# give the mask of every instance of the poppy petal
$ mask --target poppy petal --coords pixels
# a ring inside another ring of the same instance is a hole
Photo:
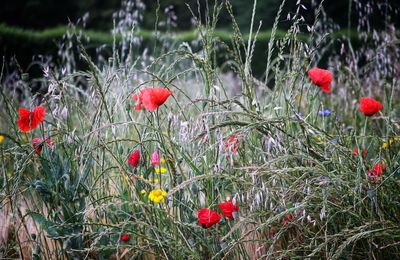
[[[377,163],[374,167],[373,171],[373,175],[378,177],[382,176],[382,174],[385,169],[385,165],[382,163]]]
[[[20,117],[17,123],[19,127],[22,132],[29,132],[30,129],[29,124],[30,119],[29,121],[30,115],[30,111],[24,108],[20,107],[19,110],[19,117]]]
[[[44,107],[43,106],[39,106],[35,108],[32,114],[32,129],[36,128],[44,119],[46,111]]]
[[[216,212],[206,208],[203,208],[198,211],[198,221],[200,225],[204,228],[209,228],[220,221],[221,217],[221,215]]]
[[[327,85],[325,84],[323,85],[321,85],[321,90],[326,93],[331,93],[331,90],[328,83]]]
[[[226,218],[227,217],[229,219],[233,219],[233,212],[235,212],[239,211],[239,207],[238,206],[233,204],[232,199],[227,202],[219,204],[219,207]]]
[[[360,99],[361,100],[359,108],[361,112],[365,114],[367,116],[371,116],[373,115],[382,109],[383,106],[382,106],[381,102],[378,101],[372,98],[364,97]]]
[[[143,104],[146,109],[151,112],[155,110],[161,105],[165,103],[165,102],[172,93],[173,92],[165,88],[146,88],[142,90],[141,90],[139,94],[133,96],[133,100],[138,100],[138,104],[136,105],[135,110],[141,110],[141,104]]]
[[[25,132],[29,132],[29,131],[34,129],[44,120],[45,114],[46,112],[44,107],[43,106],[39,106],[35,108],[33,112],[24,108],[19,108],[19,115],[20,117],[17,123],[20,129],[20,131]]]
[[[19,109],[19,114],[20,118],[22,118],[29,117],[31,112],[31,111],[21,107]]]
[[[35,150],[36,153],[41,153],[43,149],[42,138],[33,138],[31,141],[32,146]]]
[[[133,94],[133,99],[136,101],[138,101],[134,109],[135,110],[142,110],[142,101],[141,94],[135,94],[134,96]]]
[[[168,98],[172,93],[171,91],[165,88],[153,88],[152,91],[153,96],[154,100],[155,103],[159,106],[163,104]]]
[[[142,98],[143,104],[146,109],[151,112],[157,109],[158,107],[157,103],[155,102],[155,98],[152,91],[143,91],[142,94]]]
[[[128,164],[132,166],[133,167],[137,167],[140,161],[140,152],[139,150],[135,150],[129,157],[128,162]]]
[[[322,69],[315,67],[308,71],[308,75],[312,81],[314,85],[321,87],[322,91],[326,93],[331,93],[330,85],[333,79],[333,76],[331,72],[327,70]]]

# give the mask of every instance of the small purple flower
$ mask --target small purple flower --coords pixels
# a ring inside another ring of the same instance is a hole
[[[318,113],[318,115],[323,116],[328,116],[333,112],[331,110],[327,109],[323,110],[320,110]]]
[[[297,114],[291,116],[292,121],[293,120],[297,120],[298,118],[302,119],[302,114],[303,113],[300,112],[296,113]]]

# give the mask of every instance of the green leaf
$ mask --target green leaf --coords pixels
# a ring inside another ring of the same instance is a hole
[[[53,222],[48,220],[41,214],[36,212],[28,211],[28,213],[24,216],[31,216],[35,222],[39,224],[42,229],[47,232],[48,236],[53,238],[56,237],[60,236],[60,234],[56,227],[56,224]]]
[[[193,171],[197,173],[197,175],[202,175],[202,171],[196,167],[192,161],[187,157],[185,153],[182,153],[183,158],[185,161]]]

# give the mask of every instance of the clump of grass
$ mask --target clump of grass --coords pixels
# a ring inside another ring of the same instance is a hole
[[[39,102],[47,107],[47,115],[43,125],[28,134],[21,133],[16,125],[18,102],[1,85],[1,134],[6,138],[0,145],[2,219],[14,225],[0,227],[13,240],[4,245],[3,257],[82,258],[110,258],[237,259],[278,259],[294,257],[336,259],[345,257],[385,259],[399,255],[399,159],[398,77],[394,72],[381,74],[379,68],[390,59],[397,65],[398,49],[384,59],[374,59],[362,66],[349,42],[344,41],[346,52],[329,54],[328,66],[335,74],[332,95],[322,94],[306,76],[307,70],[320,62],[325,47],[330,44],[319,24],[319,14],[312,27],[312,34],[307,41],[298,36],[303,31],[302,4],[299,0],[290,28],[283,38],[276,38],[280,11],[271,35],[264,79],[256,79],[251,72],[252,49],[257,43],[258,32],[251,29],[247,44],[232,15],[233,35],[229,44],[215,39],[214,33],[220,11],[225,8],[233,15],[229,2],[219,2],[207,7],[206,22],[201,23],[194,5],[190,7],[197,22],[200,50],[195,52],[188,43],[177,46],[161,45],[157,57],[138,52],[132,30],[120,45],[114,40],[113,55],[105,63],[93,61],[76,37],[81,57],[89,69],[75,72],[73,63],[65,74],[53,68],[45,68],[43,80],[48,86],[47,94],[28,97],[20,106],[33,107]],[[165,87],[174,91],[173,96],[154,112],[135,111],[132,96],[145,87]],[[226,218],[210,229],[203,229],[197,222],[197,211],[204,207],[216,210],[229,196],[241,209],[232,221]],[[384,108],[378,115],[368,118],[357,110],[360,97],[373,95],[382,101]],[[228,49],[231,59],[228,63],[235,76],[227,77],[218,66],[216,57],[220,48]],[[43,153],[36,153],[29,142],[34,137],[51,137],[55,147],[44,146]],[[386,167],[383,176],[378,180],[369,178],[368,172],[377,162],[384,162]],[[164,203],[153,203],[147,195],[156,188],[168,191]],[[161,155],[166,174],[150,165],[150,156],[156,149]],[[127,165],[127,159],[132,150],[139,150],[142,158],[137,169]],[[383,47],[369,50],[379,54],[396,43],[376,40]],[[226,145],[233,135],[237,140],[237,152]],[[365,71],[373,70],[377,74],[373,85]],[[368,155],[353,155],[353,149],[365,149]],[[330,115],[320,116],[318,112],[327,108],[333,111]],[[238,95],[230,88],[237,84],[241,90]],[[121,234],[129,234],[130,241],[121,241]],[[316,8],[318,14],[323,10],[321,5]],[[85,89],[78,86],[83,80]]]

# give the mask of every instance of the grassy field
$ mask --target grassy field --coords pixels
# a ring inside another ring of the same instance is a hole
[[[185,43],[172,43],[160,36],[150,55],[134,30],[122,30],[120,34],[97,36],[71,29],[64,36],[59,48],[59,64],[41,62],[43,76],[31,82],[22,69],[11,72],[2,69],[0,91],[0,202],[0,257],[5,258],[50,259],[359,259],[395,259],[400,257],[400,134],[399,42],[395,29],[378,32],[372,37],[359,31],[361,47],[355,50],[350,39],[342,36],[340,51],[328,52],[337,29],[326,24],[320,8],[316,12],[316,20],[305,35],[299,7],[292,15],[290,29],[284,33],[277,30],[282,15],[279,11],[272,32],[258,34],[256,25],[247,33],[240,32],[232,15],[232,34],[217,38],[216,23],[221,7],[231,11],[229,1],[213,6],[203,25],[197,24],[196,49]],[[252,70],[255,43],[264,37],[268,39],[263,76],[255,77]],[[86,36],[111,45],[112,55],[91,57],[81,42]],[[323,59],[329,72],[311,73],[311,69],[320,65]],[[227,55],[227,61],[219,65],[217,57],[223,50]],[[19,31],[21,37],[36,37],[33,32]],[[378,101],[383,107],[371,101],[360,103],[365,96]],[[87,69],[77,69],[78,62],[83,62]],[[79,51],[79,59],[72,53],[72,49]],[[49,33],[64,33],[61,28]],[[329,80],[330,92],[324,85]],[[33,93],[33,85],[40,90]]]

